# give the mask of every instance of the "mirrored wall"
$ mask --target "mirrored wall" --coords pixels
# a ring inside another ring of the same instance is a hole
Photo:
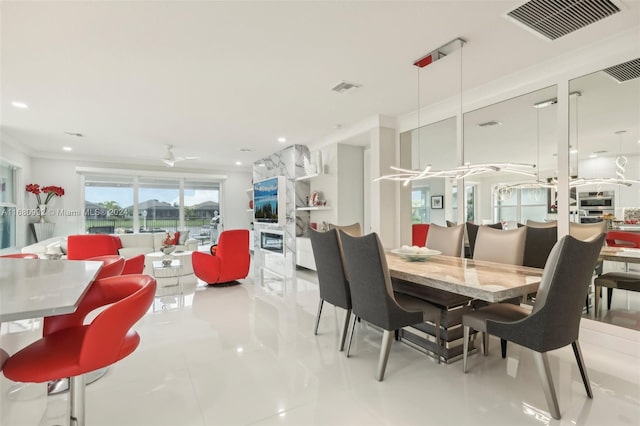
[[[585,223],[600,221],[609,216],[609,229],[640,234],[640,184],[630,181],[640,181],[640,78],[621,82],[604,70],[573,79],[570,83],[571,100],[570,105],[570,142],[575,145],[572,156],[571,171],[578,179],[584,179],[588,184],[576,186],[578,214],[573,217],[573,221]],[[590,318],[640,331],[640,292],[614,289],[610,292],[603,288],[599,312],[592,309],[586,315]],[[625,272],[640,273],[640,264],[627,264],[619,262],[604,262],[604,272]],[[617,179],[623,184],[609,184],[601,182],[607,179]],[[599,182],[589,184],[590,179]]]
[[[401,150],[405,159],[402,166],[414,170],[422,170],[430,164],[432,170],[449,170],[455,168],[457,164],[456,131],[456,117],[451,117],[444,120],[427,125],[401,134]],[[411,189],[411,223],[434,223],[444,226],[447,220],[454,221],[457,216],[457,203],[455,195],[455,181],[447,178],[431,178],[412,182]]]
[[[548,181],[557,176],[557,112],[556,108],[557,88],[553,86],[487,106],[464,114],[464,165],[507,163],[528,165],[522,168],[527,174],[499,171],[484,173],[465,179],[466,194],[475,198],[472,202],[466,200],[466,220],[480,224],[490,224],[502,222],[505,227],[512,228],[528,220],[543,221],[556,219],[554,192],[545,187]]]

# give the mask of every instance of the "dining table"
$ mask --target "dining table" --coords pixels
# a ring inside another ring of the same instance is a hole
[[[386,253],[386,259],[391,277],[420,286],[433,288],[489,302],[499,302],[527,295],[536,292],[542,277],[542,269],[448,256],[438,255],[430,256],[422,261],[408,261],[401,256],[393,253]]]
[[[425,256],[404,256],[390,251],[385,253],[387,264],[394,291],[420,298],[433,304],[441,310],[440,355],[446,364],[462,357],[462,315],[472,310],[475,304],[487,302],[498,302],[525,299],[528,295],[537,291],[543,273],[542,269],[441,255]],[[434,326],[425,323],[406,327],[399,331],[399,335],[402,339],[431,353],[435,353]],[[473,349],[472,341],[469,348]]]
[[[0,258],[0,322],[4,322],[70,313],[74,312],[102,267],[102,262],[96,261],[65,260]]]
[[[622,247],[603,247],[599,256],[599,260],[613,261],[617,262],[630,263],[640,263],[640,248]]]

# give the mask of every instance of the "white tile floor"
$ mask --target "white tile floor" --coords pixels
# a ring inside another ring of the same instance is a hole
[[[586,395],[570,348],[553,352],[550,358],[563,418],[559,421],[551,420],[529,351],[510,344],[507,361],[500,358],[497,339],[488,357],[472,355],[469,374],[462,374],[460,362],[438,365],[429,357],[405,345],[394,341],[384,382],[374,380],[381,337],[379,332],[365,325],[358,325],[351,358],[337,351],[339,329],[344,312],[325,304],[318,337],[312,334],[318,297],[314,274],[298,272],[298,279],[288,281],[284,287],[274,283],[267,289],[249,279],[234,287],[211,288],[185,283],[186,296],[162,296],[136,327],[143,341],[132,355],[113,366],[105,377],[87,387],[87,424],[92,426],[231,425],[464,425],[468,424],[517,425],[563,424],[568,425],[638,425],[640,421],[640,370],[635,359],[587,345],[582,346],[594,392],[592,401]],[[25,385],[16,395],[8,392],[17,385],[1,378],[0,422],[3,426],[67,424],[67,394],[46,398],[43,385]],[[40,335],[39,321],[2,324],[1,345],[9,352]]]

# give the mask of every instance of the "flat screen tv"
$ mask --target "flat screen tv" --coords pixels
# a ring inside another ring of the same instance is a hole
[[[285,176],[277,176],[254,182],[253,189],[254,222],[265,223],[270,223],[284,226],[286,222],[286,199]]]

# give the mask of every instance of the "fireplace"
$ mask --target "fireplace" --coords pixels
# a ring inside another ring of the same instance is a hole
[[[285,251],[285,245],[284,234],[280,232],[274,231],[263,231],[260,235],[260,249],[270,252],[284,255]]]

